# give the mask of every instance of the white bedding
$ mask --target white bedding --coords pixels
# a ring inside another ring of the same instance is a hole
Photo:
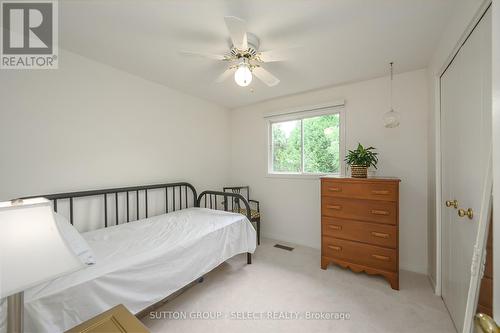
[[[191,208],[108,228],[88,232],[83,234],[95,254],[97,263],[82,270],[40,285],[25,292],[25,332],[60,332],[70,328],[120,303],[125,305],[131,312],[136,313],[172,294],[236,254],[254,251],[256,246],[256,233],[249,221],[243,215],[201,208]],[[5,321],[1,320],[1,328],[5,329]],[[5,310],[5,300],[1,307]]]

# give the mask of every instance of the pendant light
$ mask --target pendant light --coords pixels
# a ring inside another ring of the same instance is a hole
[[[399,126],[400,122],[400,114],[393,109],[393,62],[391,62],[390,65],[390,110],[384,114],[384,126],[387,128],[395,128]]]

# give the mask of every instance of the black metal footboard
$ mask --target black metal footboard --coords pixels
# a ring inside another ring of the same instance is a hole
[[[197,202],[197,206],[200,207],[239,213],[245,214],[250,222],[251,219],[251,213],[250,206],[247,200],[240,194],[228,192],[217,191],[213,191],[209,190],[201,193],[198,197]],[[250,264],[252,263],[251,253],[247,253],[247,263]]]

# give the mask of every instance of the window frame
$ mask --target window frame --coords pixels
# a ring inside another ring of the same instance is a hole
[[[267,165],[267,177],[288,178],[317,178],[330,175],[337,176],[345,175],[345,164],[344,160],[345,156],[345,108],[343,104],[342,105],[338,105],[316,108],[302,109],[302,111],[298,111],[286,112],[281,114],[273,115],[267,117],[268,135],[268,139],[267,154],[268,158]],[[332,115],[337,113],[339,116],[339,140],[339,158],[340,164],[338,173],[316,173],[304,172],[304,135],[303,120],[309,118],[328,115]],[[292,120],[300,120],[301,132],[301,172],[278,172],[273,170],[273,158],[274,152],[272,126],[273,124]]]

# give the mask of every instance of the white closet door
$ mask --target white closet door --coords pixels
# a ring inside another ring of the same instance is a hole
[[[470,209],[477,214],[471,218],[458,216],[458,208],[442,206],[442,296],[458,331],[462,331],[470,277],[470,269],[477,230],[482,188],[491,142],[491,16],[489,10],[474,30],[441,78],[442,188],[443,200],[457,200],[459,209]]]

